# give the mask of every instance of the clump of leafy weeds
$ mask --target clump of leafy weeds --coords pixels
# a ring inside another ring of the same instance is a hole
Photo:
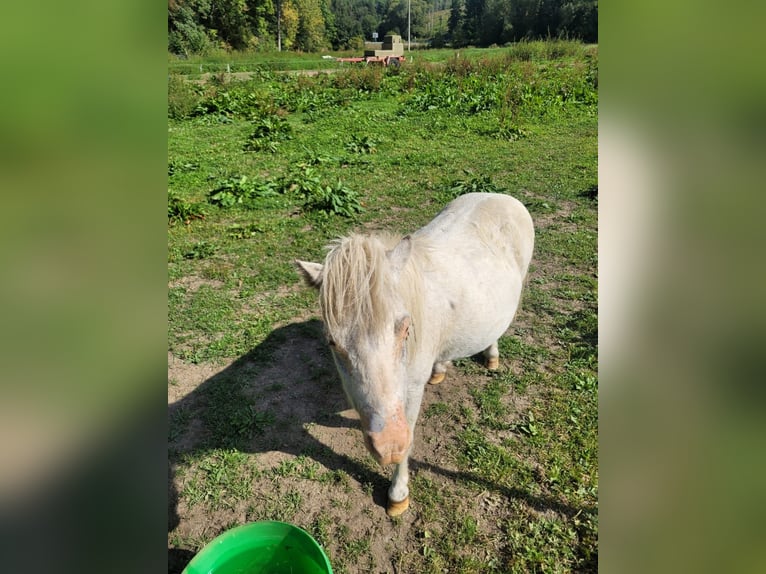
[[[304,166],[301,172],[285,179],[283,191],[295,193],[302,197],[304,209],[329,215],[340,215],[346,217],[352,217],[363,210],[358,194],[340,181],[333,185],[326,185],[316,171],[308,166]]]
[[[363,208],[361,204],[357,193],[344,185],[340,180],[334,185],[323,185],[318,187],[312,194],[308,196],[303,206],[312,211],[316,211],[328,214],[334,214],[346,217],[352,217],[357,213],[363,212]]]
[[[195,115],[207,115],[233,117],[248,117],[260,115],[269,110],[271,106],[268,96],[253,89],[252,83],[243,82],[234,85],[226,86],[213,83],[212,92],[198,103],[195,110]]]
[[[333,163],[338,163],[340,160],[340,158],[335,156],[323,155],[322,153],[307,149],[306,151],[307,153],[305,161],[302,163],[306,166],[317,166],[322,164]]]
[[[245,145],[245,149],[249,151],[268,151],[274,154],[282,142],[292,139],[292,128],[288,122],[282,117],[277,115],[268,115],[253,120],[254,130]]]
[[[233,239],[246,239],[254,237],[265,232],[265,229],[261,226],[257,224],[252,224],[244,225],[234,224],[227,229],[227,236]]]
[[[191,162],[183,162],[175,160],[170,160],[168,163],[168,176],[171,177],[177,173],[195,171],[199,169],[199,164]]]
[[[252,180],[244,176],[229,178],[221,182],[219,186],[213,190],[208,195],[208,201],[212,204],[224,208],[239,206],[247,208],[253,208],[258,204],[258,200],[267,197],[273,197],[279,195],[277,188],[277,184],[271,180],[267,181]]]
[[[203,205],[199,203],[186,201],[175,192],[168,190],[168,221],[171,225],[178,222],[182,222],[188,225],[192,219],[202,219],[206,216]]]
[[[189,259],[194,260],[207,258],[213,255],[217,250],[216,246],[204,240],[202,240],[194,244],[193,246],[183,253],[184,259]]]
[[[322,186],[322,180],[316,170],[303,163],[300,167],[301,171],[285,177],[282,182],[282,191],[285,193],[295,193],[305,199],[311,195]]]
[[[378,141],[368,136],[362,136],[352,135],[352,138],[350,142],[346,144],[345,149],[347,152],[355,154],[372,154],[377,152],[377,147]]]
[[[490,176],[474,176],[469,172],[465,173],[471,177],[464,179],[455,180],[449,184],[444,189],[444,194],[449,198],[454,198],[469,193],[502,193],[504,190],[492,182]]]
[[[501,122],[497,129],[492,132],[492,134],[495,138],[508,141],[514,141],[528,137],[530,132],[526,129],[514,124],[504,123]]]

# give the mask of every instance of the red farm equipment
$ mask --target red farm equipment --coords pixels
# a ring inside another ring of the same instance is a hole
[[[406,60],[401,36],[397,35],[386,35],[384,39],[381,50],[365,50],[364,55],[360,57],[347,57],[337,58],[334,60],[338,62],[359,63],[363,62],[367,65],[378,64],[385,66],[393,66],[398,67]]]

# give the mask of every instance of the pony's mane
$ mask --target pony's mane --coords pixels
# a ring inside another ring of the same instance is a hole
[[[396,310],[395,303],[397,297],[404,303],[412,317],[413,325],[410,336],[411,341],[420,322],[422,304],[419,295],[420,288],[416,268],[417,250],[413,248],[409,261],[401,271],[396,282],[387,254],[401,240],[401,236],[382,232],[371,235],[353,234],[337,239],[328,246],[329,251],[325,259],[319,297],[323,320],[330,337],[340,337],[350,329],[355,329],[369,336],[375,336],[383,326],[389,324]]]

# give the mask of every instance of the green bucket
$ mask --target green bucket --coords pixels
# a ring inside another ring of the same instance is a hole
[[[292,524],[274,521],[261,521],[247,524],[228,530],[207,544],[187,565],[182,574],[332,574],[330,562],[321,547],[307,532]]]

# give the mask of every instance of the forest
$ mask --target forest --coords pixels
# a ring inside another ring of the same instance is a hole
[[[598,43],[598,0],[168,0],[168,51],[181,57],[193,54],[205,54],[213,50],[265,51],[284,50],[314,52],[330,50],[359,50],[377,34],[380,41],[387,33],[400,34],[406,41],[408,37],[419,46],[485,47],[519,41],[552,38],[578,39],[588,43]]]

